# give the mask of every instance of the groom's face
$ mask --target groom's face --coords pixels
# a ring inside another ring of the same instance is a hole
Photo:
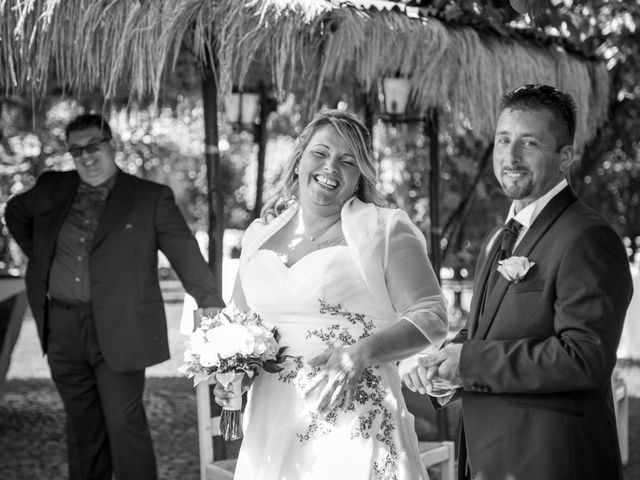
[[[551,112],[545,109],[537,110],[506,108],[499,116],[494,143],[493,162],[495,175],[508,198],[516,202],[518,211],[542,196],[557,184],[564,176],[564,171],[572,158],[572,151],[570,146],[559,147],[557,139],[553,129],[556,124],[553,120]]]

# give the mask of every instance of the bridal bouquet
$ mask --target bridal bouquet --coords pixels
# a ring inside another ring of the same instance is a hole
[[[250,377],[258,373],[260,368],[272,374],[283,369],[278,365],[284,361],[286,347],[279,347],[278,342],[279,337],[276,328],[270,329],[265,326],[257,313],[241,311],[231,306],[225,308],[213,316],[203,316],[198,328],[192,333],[187,341],[184,356],[184,365],[178,369],[189,378],[194,378],[194,386],[209,379],[214,374],[216,381],[227,388],[231,383],[236,394],[230,405],[224,407],[221,415],[220,434],[227,440],[233,440],[242,437],[240,412],[242,404],[241,384],[244,373]]]

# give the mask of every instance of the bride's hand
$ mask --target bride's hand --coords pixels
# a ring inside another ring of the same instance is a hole
[[[317,409],[323,415],[339,404],[344,394],[345,405],[350,404],[365,366],[352,347],[340,347],[321,354],[311,359],[308,363],[313,367],[319,367],[320,371],[316,377],[309,386],[305,394],[307,397],[317,390],[321,388]]]
[[[230,383],[226,388],[219,382],[215,384],[213,392],[214,392],[214,399],[217,404],[223,407],[227,406],[231,399],[235,398],[235,394]]]
[[[236,395],[233,390],[232,382],[225,387],[219,382],[217,382],[214,387],[213,394],[214,392],[214,399],[215,403],[223,407],[228,406],[230,402]],[[250,389],[250,387],[254,380],[255,376],[251,376],[244,374],[242,382],[242,394]]]

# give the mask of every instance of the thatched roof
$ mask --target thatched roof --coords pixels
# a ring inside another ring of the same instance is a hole
[[[379,0],[215,0],[120,1],[116,0],[0,0],[0,86],[7,92],[44,92],[48,75],[52,74],[74,91],[99,87],[107,97],[116,95],[124,85],[134,98],[161,92],[162,81],[184,48],[200,59],[216,54],[220,94],[227,93],[234,84],[253,86],[260,81],[272,84],[278,92],[292,91],[314,104],[325,85],[357,85],[366,91],[375,91],[381,77],[398,73],[409,78],[413,86],[412,102],[419,111],[438,105],[452,124],[470,124],[481,136],[492,136],[500,95],[524,83],[547,83],[573,94],[580,108],[576,142],[580,146],[593,136],[606,117],[610,79],[604,64],[553,44],[543,45],[518,38],[495,35],[461,24],[451,24],[428,15],[422,10]],[[255,78],[255,65],[259,63],[270,78]]]

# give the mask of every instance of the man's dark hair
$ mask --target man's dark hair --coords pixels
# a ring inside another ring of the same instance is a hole
[[[576,116],[577,108],[574,99],[568,94],[564,93],[552,86],[541,84],[528,84],[522,86],[503,96],[501,102],[499,111],[503,112],[506,108],[519,109],[539,110],[546,109],[552,114],[554,124],[552,129],[557,140],[559,150],[562,146],[569,145],[573,145],[575,135],[576,123]]]
[[[65,130],[65,137],[68,139],[70,133],[76,131],[83,130],[94,127],[100,130],[105,137],[105,140],[110,140],[112,137],[112,132],[108,123],[103,116],[96,114],[82,114],[77,117],[68,124]]]

